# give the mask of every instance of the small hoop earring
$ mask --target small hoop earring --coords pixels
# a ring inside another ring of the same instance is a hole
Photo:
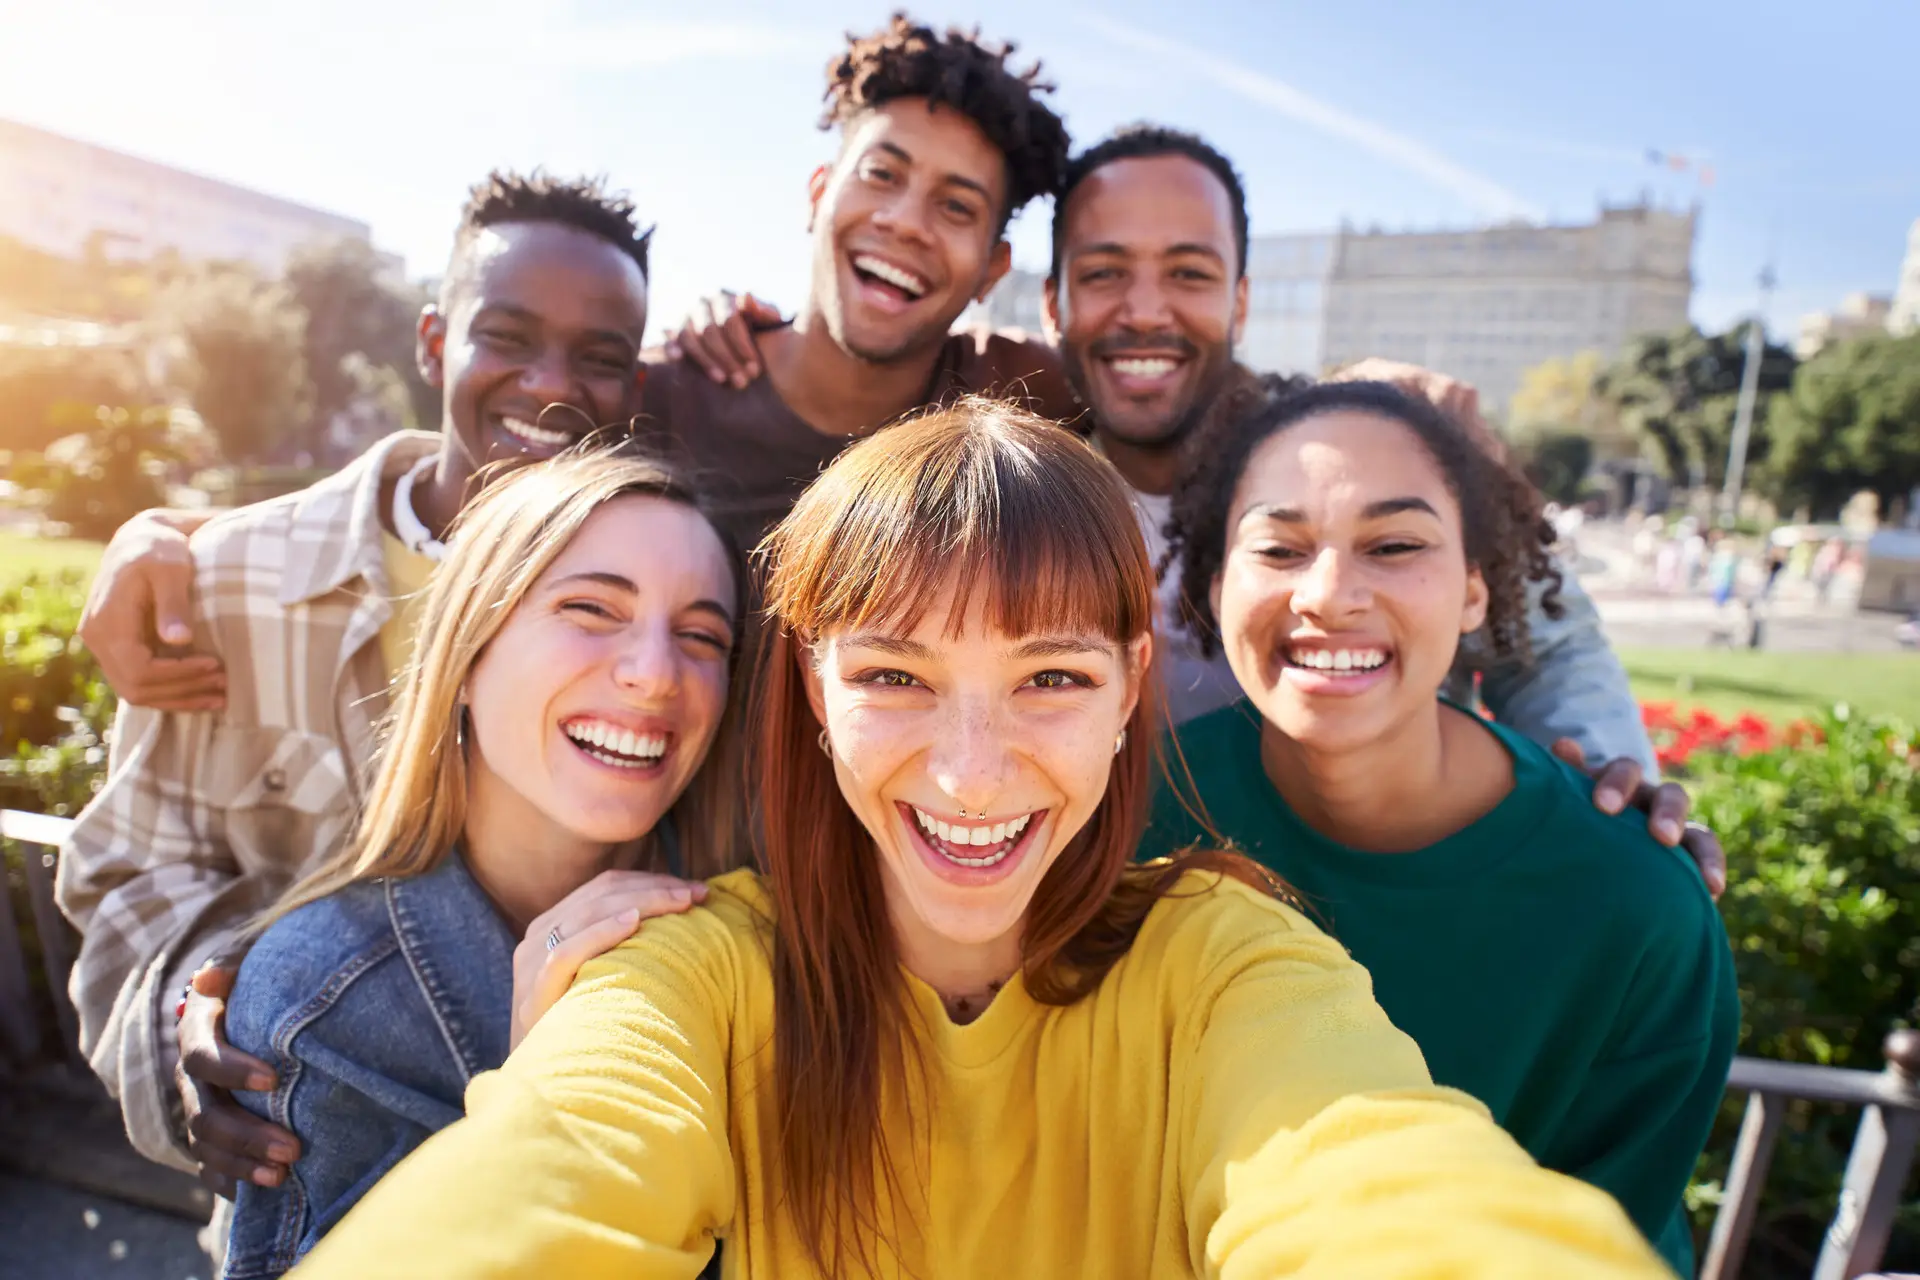
[[[827,728],[822,727],[817,740],[819,746],[822,752],[830,758],[832,757],[832,752],[829,740]]]
[[[1114,754],[1118,755],[1124,747],[1127,739],[1127,731],[1123,727],[1116,739],[1114,750]]]
[[[456,744],[459,749],[464,751],[467,745],[468,707],[463,703],[457,706],[455,728]]]

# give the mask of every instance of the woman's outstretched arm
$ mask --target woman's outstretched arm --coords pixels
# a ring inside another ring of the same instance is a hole
[[[1369,976],[1336,944],[1297,916],[1298,926],[1247,941],[1205,981],[1182,1033],[1190,1037],[1189,1070],[1180,1083],[1187,1129],[1180,1138],[1196,1272],[1232,1280],[1272,1277],[1591,1277],[1595,1280],[1670,1276],[1622,1210],[1605,1194],[1571,1178],[1544,1171],[1467,1095],[1430,1085],[1418,1051],[1373,1002]]]

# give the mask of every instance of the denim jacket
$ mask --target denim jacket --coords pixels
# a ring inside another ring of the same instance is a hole
[[[290,1269],[381,1177],[432,1134],[462,1116],[465,1086],[475,1074],[501,1066],[509,1049],[513,949],[517,941],[455,852],[426,876],[362,882],[297,910],[268,928],[245,959],[225,1015],[229,1042],[273,1065],[280,1079],[273,1092],[236,1094],[239,1103],[301,1136],[303,1155],[280,1188],[240,1185],[224,1275],[232,1280],[278,1275]]]

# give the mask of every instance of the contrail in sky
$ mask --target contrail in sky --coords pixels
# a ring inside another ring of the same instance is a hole
[[[1117,44],[1186,66],[1246,100],[1348,142],[1392,164],[1423,177],[1448,190],[1481,213],[1497,218],[1538,218],[1541,210],[1500,183],[1463,167],[1427,145],[1319,99],[1275,77],[1255,71],[1191,45],[1089,12],[1082,12],[1082,19]]]

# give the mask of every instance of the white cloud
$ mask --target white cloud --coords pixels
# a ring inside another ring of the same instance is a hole
[[[1387,162],[1432,181],[1483,214],[1495,218],[1539,218],[1540,209],[1493,179],[1469,170],[1430,147],[1378,123],[1357,116],[1269,75],[1251,70],[1199,48],[1090,12],[1084,12],[1081,19],[1117,44],[1186,67],[1244,99],[1310,127],[1349,142]]]

